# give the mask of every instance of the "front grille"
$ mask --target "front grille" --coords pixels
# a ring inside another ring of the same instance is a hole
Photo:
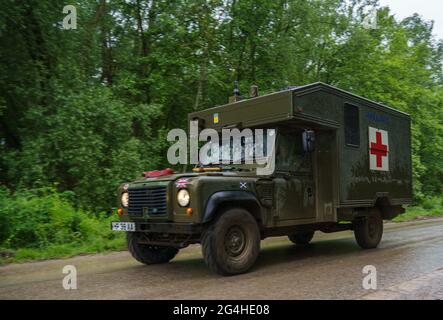
[[[128,211],[129,215],[136,216],[143,216],[144,212],[151,216],[164,215],[167,213],[167,191],[166,187],[162,186],[157,187],[149,187],[137,189],[129,189],[128,192],[129,199],[128,204]]]

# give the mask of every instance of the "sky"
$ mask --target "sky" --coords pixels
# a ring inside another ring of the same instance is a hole
[[[434,33],[438,38],[443,39],[443,0],[379,0],[380,6],[389,6],[392,12],[396,18],[400,20],[415,13],[417,13],[422,16],[426,20],[434,20]]]

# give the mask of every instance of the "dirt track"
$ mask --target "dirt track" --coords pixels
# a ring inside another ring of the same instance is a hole
[[[209,272],[202,259],[199,246],[192,246],[181,251],[171,263],[165,265],[145,266],[133,260],[127,252],[82,256],[66,259],[0,266],[0,299],[321,299],[390,298],[405,298],[403,291],[394,296],[395,291],[407,287],[412,290],[409,296],[428,299],[443,297],[443,272],[434,271],[443,267],[443,219],[386,225],[383,239],[379,249],[364,251],[357,246],[350,231],[327,235],[318,233],[310,246],[303,248],[295,247],[285,238],[273,238],[263,241],[261,253],[257,264],[250,273],[233,277],[222,277]],[[362,268],[366,265],[373,265],[377,268],[379,293],[362,289]],[[66,265],[75,265],[78,272],[78,289],[66,291],[62,286],[62,268]]]

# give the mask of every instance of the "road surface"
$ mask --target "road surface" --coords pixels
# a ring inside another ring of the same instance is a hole
[[[183,249],[171,263],[164,265],[145,266],[132,259],[128,252],[118,252],[28,263],[0,266],[0,299],[411,299],[443,299],[443,218],[415,222],[387,224],[381,245],[377,250],[362,250],[358,247],[350,231],[331,234],[317,233],[309,247],[296,247],[284,237],[272,238],[263,241],[260,256],[254,268],[249,273],[232,277],[221,277],[209,271],[205,265],[198,244]],[[78,278],[76,290],[65,290],[62,285],[63,274],[62,270],[65,265],[76,266]],[[365,290],[362,285],[363,277],[362,268],[367,265],[375,265],[377,273],[377,290]]]

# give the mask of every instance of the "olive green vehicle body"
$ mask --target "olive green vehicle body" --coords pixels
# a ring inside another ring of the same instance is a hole
[[[136,230],[154,235],[151,239],[153,244],[166,244],[180,247],[199,242],[204,228],[228,207],[241,207],[251,213],[257,221],[263,238],[276,235],[288,235],[301,230],[318,230],[329,232],[352,228],[350,224],[339,222],[353,221],[357,216],[370,214],[372,208],[378,208],[386,221],[404,212],[403,206],[412,202],[412,175],[410,117],[404,113],[322,83],[315,83],[241,101],[189,114],[189,120],[198,120],[201,128],[213,128],[217,130],[224,128],[274,128],[278,131],[294,128],[315,131],[315,150],[310,154],[312,166],[310,171],[301,173],[293,172],[289,173],[275,172],[269,176],[259,176],[253,171],[192,172],[175,174],[153,178],[142,178],[120,186],[118,199],[125,190],[142,190],[159,187],[166,187],[166,209],[164,215],[151,214],[148,207],[140,216],[130,216],[124,207],[120,220],[136,222]],[[368,127],[389,131],[389,171],[370,171]],[[359,145],[349,145],[345,143],[344,117],[344,106],[349,104],[358,108]],[[186,178],[186,187],[190,194],[190,204],[185,207],[179,206],[176,199],[178,189],[176,180]],[[188,207],[193,209],[192,215],[187,214]]]

